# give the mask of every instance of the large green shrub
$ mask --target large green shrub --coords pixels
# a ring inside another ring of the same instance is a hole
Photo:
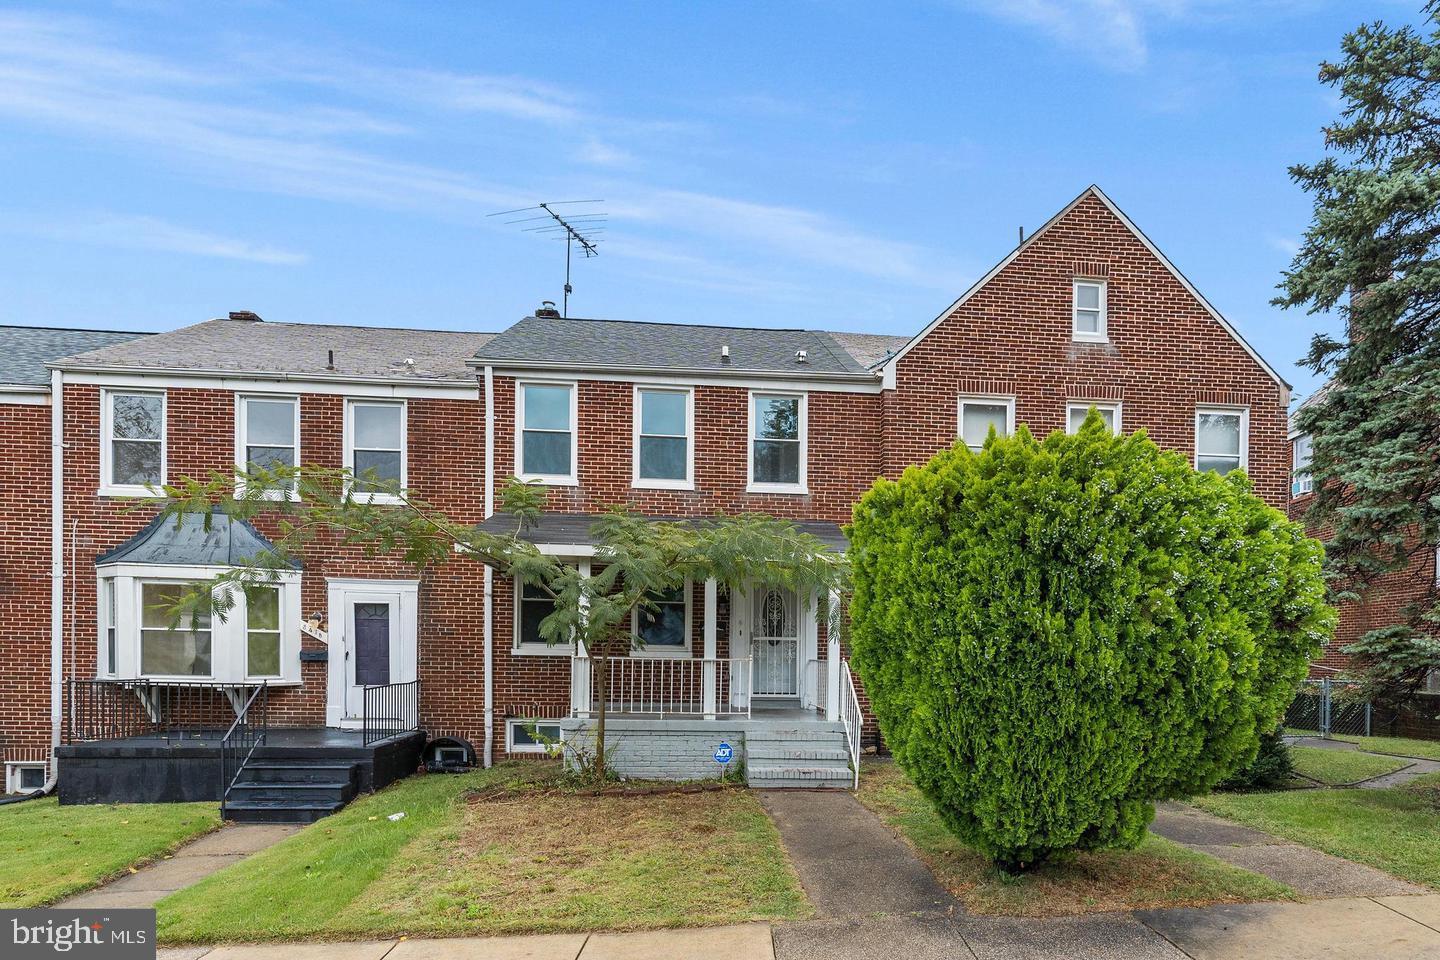
[[[1037,863],[1056,851],[1136,844],[1153,814],[1153,801],[1207,790],[1255,757],[1259,730],[1272,730],[1316,651],[1333,629],[1334,613],[1324,604],[1320,545],[1253,495],[1246,477],[1197,473],[1181,455],[1161,451],[1142,433],[1114,438],[1093,411],[1080,433],[1035,440],[1023,426],[1010,438],[992,438],[979,455],[959,444],[893,482],[881,479],[857,506],[850,534],[855,591],[851,608],[854,664],[896,758],[958,836],[1012,869]]]

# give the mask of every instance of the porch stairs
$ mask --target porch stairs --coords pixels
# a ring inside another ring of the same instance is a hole
[[[766,722],[756,722],[746,730],[745,739],[747,785],[759,789],[850,789],[853,781],[843,724],[836,722],[796,720],[775,720]]]
[[[311,823],[339,810],[351,801],[360,789],[361,763],[342,760],[315,761],[253,758],[242,767],[224,805],[225,819],[248,823]]]

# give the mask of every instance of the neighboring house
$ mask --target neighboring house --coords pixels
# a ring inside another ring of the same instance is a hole
[[[1208,470],[1248,469],[1261,496],[1282,509],[1288,501],[1287,386],[1098,188],[1088,188],[914,337],[562,318],[546,307],[495,335],[271,323],[243,314],[76,355],[53,365],[63,384],[63,523],[87,546],[60,551],[80,572],[63,591],[38,590],[28,603],[66,613],[54,626],[69,690],[70,745],[59,750],[62,800],[113,790],[116,737],[141,738],[146,763],[178,763],[175,745],[156,732],[169,713],[191,710],[191,726],[225,727],[263,684],[270,738],[255,755],[280,768],[318,755],[353,769],[335,784],[335,803],[402,770],[407,757],[381,753],[413,728],[473,743],[482,762],[543,750],[532,732],[584,741],[595,707],[589,659],[537,639],[548,601],[481,566],[458,561],[422,574],[319,541],[275,590],[243,600],[228,618],[173,624],[145,613],[175,591],[255,549],[274,523],[147,526],[154,512],[130,506],[149,483],[266,460],[379,470],[462,521],[494,525],[498,491],[511,475],[549,487],[548,513],[526,537],[583,569],[592,561],[591,517],[619,502],[653,518],[702,518],[720,511],[760,511],[790,520],[841,550],[852,507],[877,476],[894,476],[961,438],[974,446],[1025,421],[1037,433],[1076,428],[1092,404],[1123,433],[1139,429]],[[715,746],[729,741],[755,785],[849,785],[851,756],[873,732],[861,690],[842,682],[843,643],[825,630],[833,597],[803,597],[750,584],[689,583],[634,625],[645,647],[612,665],[612,730],[622,771],[659,776],[713,776]],[[170,769],[193,796],[218,795],[234,768]],[[239,812],[280,802],[241,776]],[[49,506],[40,466],[30,473],[31,503]],[[45,751],[42,712],[32,738],[5,748]],[[51,638],[39,637],[24,656],[44,660]]]

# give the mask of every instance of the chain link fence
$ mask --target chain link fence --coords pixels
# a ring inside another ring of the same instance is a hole
[[[1287,735],[1330,737],[1334,735],[1370,736],[1381,731],[1374,730],[1379,720],[1370,703],[1360,698],[1358,685],[1326,678],[1319,680],[1306,680],[1285,713],[1283,724]]]

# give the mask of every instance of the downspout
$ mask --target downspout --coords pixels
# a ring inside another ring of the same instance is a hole
[[[490,769],[493,761],[493,719],[494,715],[493,692],[493,618],[492,614],[494,569],[488,563],[484,569],[483,594],[484,732],[483,766]],[[494,508],[494,388],[493,367],[487,364],[484,368],[484,500],[483,511],[485,520],[492,516]]]
[[[61,370],[51,370],[51,600],[50,622],[51,670],[51,743],[49,775],[40,793],[49,793],[54,789],[58,776],[58,759],[55,754],[61,742],[61,728],[63,713],[63,657],[64,545],[63,484],[64,457],[63,374]]]

